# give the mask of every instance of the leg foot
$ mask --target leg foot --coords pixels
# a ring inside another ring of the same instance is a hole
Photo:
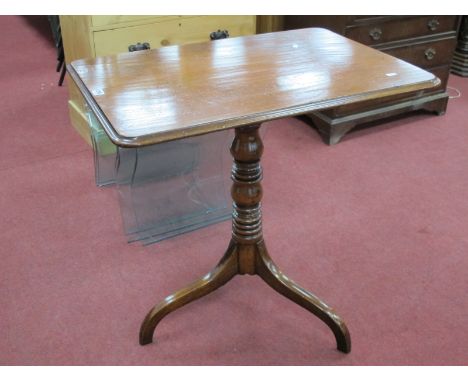
[[[445,114],[446,112],[449,96],[448,98],[448,94],[446,97],[437,99],[433,101],[429,102],[425,104],[424,105],[423,109],[429,112],[435,113],[436,115],[441,116]]]
[[[343,320],[327,305],[316,296],[301,287],[291,280],[281,272],[271,259],[266,249],[265,244],[262,242],[257,245],[258,250],[256,258],[256,272],[263,280],[275,290],[312,313],[328,325],[335,335],[338,350],[348,354],[351,350],[351,341],[349,332]]]
[[[336,123],[333,124],[331,119],[323,114],[319,112],[314,112],[316,113],[311,113],[301,119],[317,130],[321,138],[325,144],[330,145],[334,145],[340,142],[343,137],[351,130],[356,127],[356,123],[352,121]]]
[[[151,343],[153,339],[153,333],[158,323],[169,313],[187,304],[212,292],[228,282],[232,277],[238,273],[238,264],[237,249],[235,244],[231,242],[225,254],[216,267],[206,275],[188,286],[173,294],[165,298],[162,302],[157,305],[148,313],[141,326],[140,330],[139,341],[141,345],[145,345]]]

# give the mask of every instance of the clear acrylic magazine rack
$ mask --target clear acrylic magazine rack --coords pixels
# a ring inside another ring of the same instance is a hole
[[[224,147],[232,140],[233,132],[229,130],[159,144],[140,148],[123,148],[113,144],[92,112],[87,112],[94,152],[95,178],[97,186],[116,185],[124,229],[130,242],[141,241],[145,244],[149,244],[212,224],[230,218],[231,212],[229,169],[232,161]]]

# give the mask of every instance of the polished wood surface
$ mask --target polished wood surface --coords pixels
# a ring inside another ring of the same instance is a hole
[[[140,345],[152,343],[155,328],[167,314],[219,288],[237,274],[258,275],[276,291],[321,319],[333,331],[338,350],[347,353],[351,350],[350,334],[342,318],[319,298],[298,285],[280,271],[269,256],[263,237],[261,205],[262,193],[262,168],[260,164],[263,146],[258,130],[261,122],[282,117],[301,114],[317,109],[438,86],[439,81],[435,76],[402,61],[359,44],[324,29],[307,29],[222,40],[207,43],[161,49],[73,62],[68,69],[94,113],[115,143],[124,146],[147,145],[228,128],[235,128],[235,136],[230,149],[233,158],[231,195],[233,200],[232,235],[227,251],[215,268],[205,276],[177,292],[173,293],[149,311],[140,328]]]
[[[233,200],[232,237],[225,254],[215,268],[206,275],[188,286],[175,293],[171,294],[149,311],[141,326],[139,340],[141,345],[152,343],[154,330],[160,321],[169,313],[189,303],[214,291],[226,283],[237,274],[259,275],[264,281],[276,291],[321,319],[332,331],[335,337],[338,350],[348,354],[351,350],[351,341],[349,332],[344,322],[336,312],[316,296],[303,288],[282,273],[269,256],[263,237],[261,211],[262,188],[261,184],[262,172],[260,161],[263,150],[263,145],[258,130],[259,124],[235,129],[235,137],[231,146],[231,153],[234,159],[232,170],[232,183],[231,193]]]
[[[263,21],[263,16],[245,15],[238,16],[234,15],[211,15],[207,16],[187,15],[180,16],[174,15],[61,15],[60,19],[66,62],[68,63],[80,59],[128,52],[129,46],[139,43],[150,43],[151,49],[169,45],[181,45],[198,42],[209,41],[211,33],[218,30],[228,30],[230,37],[256,34],[256,23]],[[72,125],[91,146],[91,133],[82,96],[73,81],[68,81],[69,99],[69,112]],[[264,32],[269,31],[262,28]]]
[[[362,16],[290,15],[284,17],[284,29],[297,29],[311,27],[321,27],[329,29],[348,38],[379,50],[430,72],[441,80],[441,85],[420,91],[395,95],[343,105],[320,111],[310,113],[305,121],[310,123],[318,130],[324,141],[328,144],[336,144],[347,132],[364,123],[374,121],[395,115],[400,115],[409,111],[420,109],[440,115],[445,112],[449,98],[446,90],[447,80],[455,46],[457,29],[459,17],[451,15],[426,15],[420,16],[408,15]]]
[[[246,125],[369,99],[424,89],[438,84],[439,80],[433,75],[412,65],[347,39],[325,29],[312,28],[226,39],[204,43],[167,47],[161,49],[74,61],[67,68],[113,142],[122,146],[141,146]]]

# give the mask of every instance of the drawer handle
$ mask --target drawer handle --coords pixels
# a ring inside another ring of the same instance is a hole
[[[161,46],[166,46],[170,45],[170,44],[169,40],[165,39],[164,39],[160,42]]]
[[[425,56],[427,60],[431,60],[435,57],[436,53],[436,50],[433,48],[428,48],[424,53]]]
[[[379,28],[373,28],[371,31],[370,29],[369,36],[375,41],[381,40],[380,39],[382,35],[382,30]]]
[[[438,20],[434,18],[429,21],[427,25],[429,30],[434,31],[438,28],[440,24]]]
[[[131,45],[128,46],[128,51],[131,52],[137,51],[146,50],[150,49],[150,44],[147,42],[142,43],[138,42],[137,44]]]
[[[210,40],[217,40],[227,38],[229,37],[229,32],[226,30],[220,30],[210,33]]]

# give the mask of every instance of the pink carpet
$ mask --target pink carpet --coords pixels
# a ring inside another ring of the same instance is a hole
[[[142,348],[138,343],[139,325],[150,307],[172,292],[209,271],[223,254],[230,236],[229,221],[146,247],[128,244],[122,230],[115,190],[94,187],[92,151],[71,127],[68,117],[66,87],[57,87],[54,46],[48,36],[46,18],[0,17],[2,59],[0,63],[0,110],[2,125],[0,140],[0,365],[464,365],[468,364],[468,79],[451,76],[449,84],[462,92],[462,97],[450,101],[447,114],[441,117],[420,113],[348,135],[342,143],[332,147],[324,145],[315,131],[302,122],[291,118],[270,123],[264,141],[264,232],[271,255],[286,274],[328,302],[345,318],[354,343],[349,356],[336,351],[333,335],[321,321],[267,287],[258,277],[240,276],[216,292],[167,316],[157,329],[154,344]]]

